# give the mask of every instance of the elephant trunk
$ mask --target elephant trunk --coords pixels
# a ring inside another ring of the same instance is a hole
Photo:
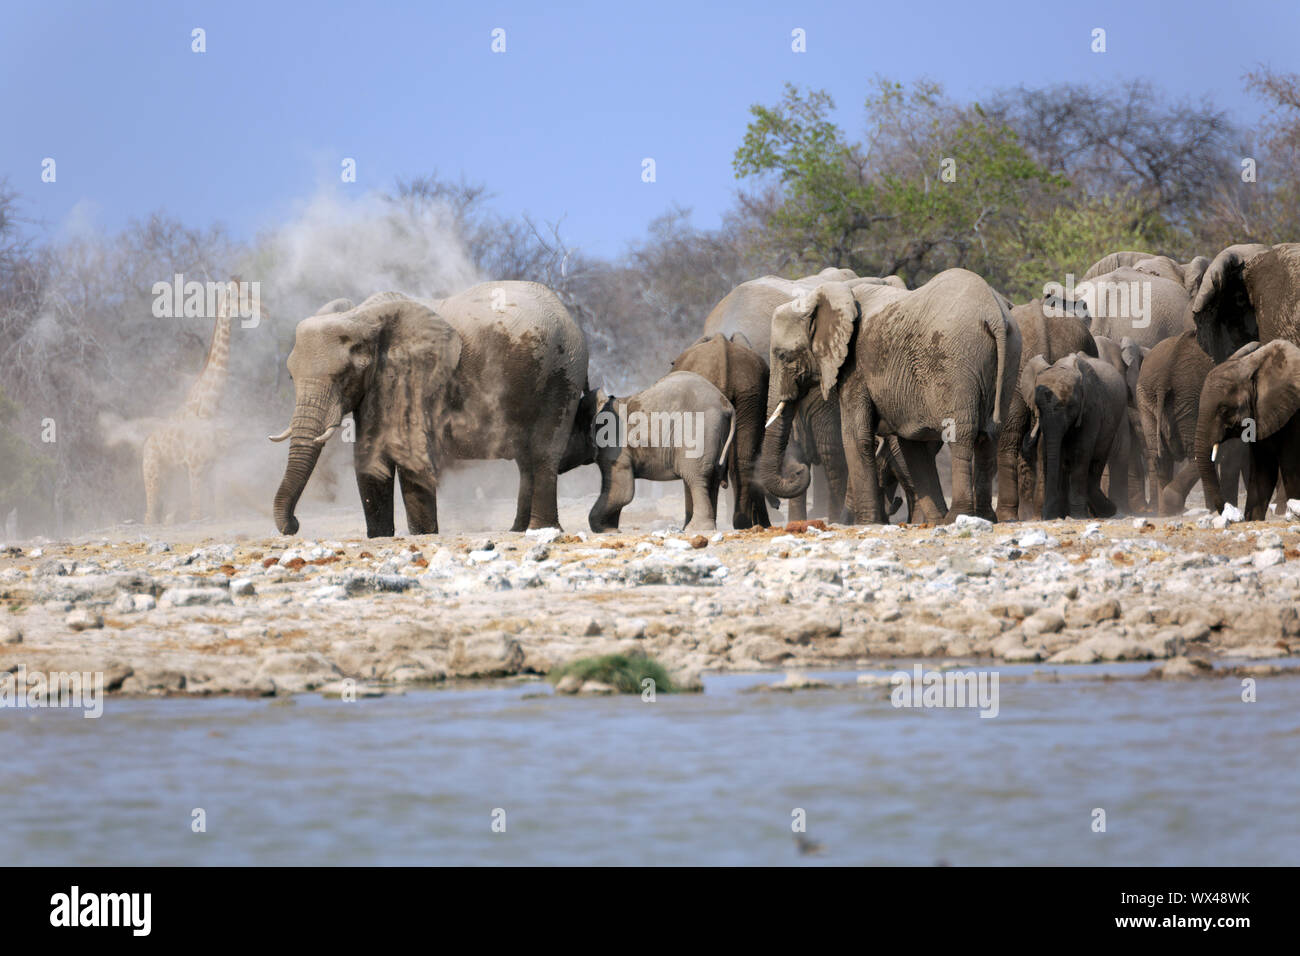
[[[335,389],[325,385],[303,383],[297,390],[295,412],[289,429],[290,449],[285,472],[274,499],[273,513],[276,526],[281,534],[296,534],[300,525],[294,514],[295,507],[313,471],[324,444],[320,439],[335,428],[342,416],[341,403]]]
[[[763,450],[759,460],[758,479],[764,490],[781,498],[795,498],[807,490],[810,475],[808,465],[799,462],[791,474],[783,473],[783,467],[796,409],[796,399],[781,402],[774,410],[763,443]]]
[[[1206,506],[1213,512],[1221,512],[1225,505],[1213,452],[1224,438],[1224,430],[1217,413],[1219,403],[1216,395],[1205,393],[1201,398],[1196,430],[1194,458],[1203,489]]]
[[[1043,518],[1048,519],[1067,517],[1069,512],[1067,494],[1068,483],[1061,458],[1064,430],[1061,424],[1044,417],[1040,419],[1041,438],[1043,445],[1043,477],[1044,485],[1043,508]]]

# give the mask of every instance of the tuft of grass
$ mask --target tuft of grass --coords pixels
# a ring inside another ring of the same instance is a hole
[[[638,694],[642,691],[641,683],[646,677],[653,680],[656,693],[674,693],[675,689],[666,669],[652,658],[639,656],[631,657],[619,654],[612,654],[596,657],[578,658],[550,671],[546,678],[553,684],[558,684],[564,677],[572,675],[583,681],[593,680],[611,685],[621,693]]]

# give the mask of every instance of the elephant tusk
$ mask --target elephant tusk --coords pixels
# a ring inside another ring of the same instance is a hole
[[[1218,443],[1215,443],[1212,448],[1211,457],[1211,462],[1217,461],[1217,453],[1219,445]]]
[[[292,430],[291,427],[285,429],[281,434],[268,436],[269,440],[273,442],[281,442],[289,438]]]
[[[338,428],[338,423],[329,427],[320,435],[315,438],[314,442],[319,445],[325,444],[332,436]]]
[[[765,429],[771,426],[779,417],[785,405],[785,401],[779,402],[771,416],[766,422],[764,427]]]

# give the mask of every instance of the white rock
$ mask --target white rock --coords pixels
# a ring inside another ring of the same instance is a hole
[[[543,544],[548,544],[553,542],[563,534],[560,528],[550,528],[530,529],[525,532],[526,537]]]
[[[993,523],[985,518],[971,515],[962,514],[957,516],[953,526],[959,529],[965,529],[973,531],[990,531],[993,527]]]
[[[65,624],[74,631],[103,628],[103,617],[98,612],[87,609],[77,609],[66,615]]]
[[[1212,519],[1210,525],[1213,528],[1222,530],[1233,524],[1241,521],[1243,517],[1243,513],[1232,503],[1229,502],[1224,504],[1223,511]]]
[[[1048,544],[1048,536],[1043,530],[1034,528],[1020,534],[1015,539],[1018,546],[1022,548],[1042,546]]]
[[[1257,551],[1254,556],[1253,563],[1256,568],[1262,569],[1274,566],[1285,562],[1285,554],[1282,548],[1271,548],[1263,550]]]

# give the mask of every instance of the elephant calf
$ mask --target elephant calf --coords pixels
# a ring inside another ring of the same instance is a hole
[[[1111,498],[1122,506],[1127,504],[1129,425],[1126,382],[1108,362],[1076,353],[1050,365],[1039,355],[1030,360],[1022,374],[1020,390],[1033,418],[1033,426],[1025,441],[1025,458],[1031,458],[1037,441],[1042,441],[1044,493],[1043,518],[1113,517],[1118,508],[1101,490],[1102,472],[1110,464]]]
[[[601,492],[588,517],[593,532],[618,529],[621,510],[633,500],[636,478],[658,481],[681,479],[685,488],[685,530],[715,531],[718,488],[725,483],[727,454],[735,435],[735,409],[723,394],[707,380],[693,372],[679,371],[670,373],[654,385],[625,399],[599,395],[593,434],[601,477]]]

